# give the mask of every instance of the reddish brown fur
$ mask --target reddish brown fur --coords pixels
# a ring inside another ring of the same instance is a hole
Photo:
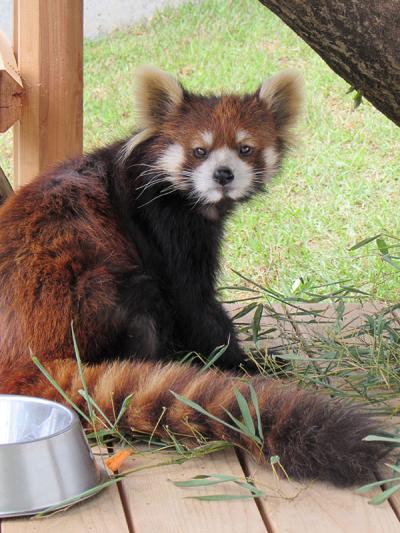
[[[183,365],[133,361],[90,362],[116,358],[120,354],[107,352],[107,342],[124,329],[117,327],[119,309],[117,300],[118,282],[124,287],[140,266],[139,254],[132,241],[128,244],[121,229],[124,219],[117,214],[108,188],[121,145],[116,145],[96,156],[65,163],[22,189],[0,209],[0,393],[27,394],[61,401],[59,394],[31,362],[31,353],[35,354],[64,391],[84,410],[85,402],[78,392],[82,386],[75,360],[70,331],[70,322],[73,318],[79,348],[85,364],[84,373],[90,394],[110,419],[118,412],[125,397],[133,393],[134,398],[121,423],[126,429],[168,437],[166,427],[194,442],[199,433],[210,439],[224,439],[248,449],[258,456],[260,452],[254,441],[176,400],[171,390],[198,403],[216,417],[231,423],[227,410],[236,418],[242,418],[233,388],[238,388],[251,404],[248,384],[238,382],[231,373],[199,372],[198,368]],[[262,457],[278,454],[289,473],[295,477],[311,477],[342,484],[350,484],[368,478],[376,464],[387,451],[385,444],[363,442],[362,438],[380,428],[363,410],[310,393],[285,386],[275,381],[259,377],[249,380],[257,393],[264,438]],[[237,126],[248,131],[263,146],[280,141],[273,126],[268,109],[256,104],[255,95],[246,97],[226,96],[219,101],[190,95],[190,108],[182,101],[175,113],[159,126],[158,141],[149,142],[150,162],[159,156],[160,149],[172,139],[189,146],[196,132],[212,130],[217,147],[219,142],[233,147]],[[172,87],[175,104],[180,91],[169,78],[166,84]],[[125,290],[135,297],[139,284]],[[145,127],[155,128],[156,114]],[[254,421],[257,426],[255,410],[251,407]],[[182,115],[188,115],[182,128]],[[103,168],[111,158],[110,168]],[[136,307],[129,307],[129,312],[134,313]],[[140,293],[134,305],[140,304]]]
[[[112,422],[126,395],[134,393],[133,401],[120,422],[120,428],[140,434],[152,434],[162,439],[168,439],[170,431],[181,437],[190,445],[198,442],[199,437],[226,440],[250,451],[255,458],[262,461],[272,455],[279,455],[288,472],[295,478],[313,477],[343,485],[366,479],[371,475],[371,467],[387,450],[376,443],[363,443],[362,437],[370,431],[375,431],[376,427],[366,413],[322,397],[316,398],[314,393],[297,390],[274,381],[258,377],[249,381],[256,391],[263,425],[264,445],[260,448],[253,440],[190,408],[177,400],[170,391],[175,392],[199,404],[211,414],[230,423],[225,409],[240,419],[240,413],[236,399],[234,389],[240,390],[251,406],[248,384],[235,380],[233,375],[219,373],[212,370],[199,374],[196,368],[172,363],[165,365],[151,363],[126,361],[84,367],[84,374],[91,396]],[[0,365],[0,393],[15,393],[38,396],[57,401],[63,401],[59,394],[30,362],[11,373]],[[59,360],[47,361],[46,368],[77,406],[85,411],[86,407],[83,397],[76,391],[82,387],[76,363],[72,360]],[[257,423],[253,407],[254,422]]]
[[[62,180],[62,172],[57,182],[50,182],[46,175],[27,186],[7,202],[1,210],[0,240],[2,247],[0,255],[0,274],[3,308],[0,313],[0,353],[2,358],[6,357],[12,367],[27,359],[31,351],[43,361],[57,357],[73,357],[71,334],[71,319],[75,319],[75,327],[81,350],[90,361],[90,352],[96,355],[96,344],[101,345],[112,327],[106,315],[102,316],[104,309],[115,307],[115,281],[110,273],[113,267],[131,269],[137,260],[132,257],[111,214],[103,188],[94,180],[90,186],[76,175],[76,180]],[[75,278],[77,282],[73,295],[70,288]],[[17,261],[1,259],[15,256]],[[54,223],[50,221],[54,212]],[[59,220],[63,212],[63,221]]]
[[[8,304],[0,311],[0,393],[26,394],[62,401],[59,394],[30,361],[29,347],[40,360],[65,392],[84,410],[85,402],[78,392],[82,387],[72,349],[69,318],[75,318],[79,345],[87,361],[95,351],[97,339],[102,339],[112,328],[105,315],[98,316],[98,309],[113,305],[114,288],[112,280],[102,266],[105,262],[110,267],[126,262],[134,263],[134,258],[125,256],[125,246],[103,201],[103,191],[94,185],[89,189],[83,186],[71,192],[67,184],[46,182],[44,177],[23,189],[0,210],[0,242],[4,243],[0,255],[0,278],[8,282],[3,284],[2,302]],[[230,423],[226,408],[237,418],[241,417],[233,387],[239,388],[251,404],[247,385],[232,380],[232,375],[210,371],[200,374],[197,368],[174,364],[161,364],[128,361],[103,363],[85,367],[84,373],[90,393],[110,419],[119,410],[125,397],[133,392],[135,398],[122,421],[124,428],[150,434],[157,425],[155,434],[162,438],[168,437],[165,426],[175,433],[184,435],[193,442],[199,433],[207,438],[228,440],[247,449],[260,458],[260,450],[252,440],[189,408],[176,400],[170,389],[196,402],[216,416]],[[377,424],[361,411],[313,394],[286,387],[272,380],[254,378],[250,381],[256,390],[263,424],[265,458],[277,453],[293,477],[316,477],[340,484],[350,484],[369,477],[373,466],[388,449],[379,444],[365,443],[360,439],[369,433],[378,431]],[[57,211],[61,202],[75,209],[73,195],[78,195],[82,216],[70,223],[64,205],[65,223],[46,221],[46,231],[42,232],[42,211]],[[79,304],[75,309],[72,296],[68,291],[70,278],[78,272],[82,278],[77,286]],[[90,265],[78,255],[77,241],[92,251]],[[17,222],[23,212],[31,214],[22,224]],[[47,254],[60,256],[49,266]],[[4,259],[15,254],[18,260],[10,262]],[[165,406],[166,412],[158,424]]]
[[[194,168],[202,162],[195,158],[192,152],[197,140],[199,141],[198,147],[205,143],[201,140],[200,133],[210,131],[213,135],[213,142],[210,148],[214,149],[226,146],[235,150],[238,145],[236,138],[237,130],[243,130],[248,131],[254,141],[254,146],[261,149],[267,146],[274,146],[277,140],[277,134],[271,114],[267,107],[262,106],[255,95],[244,97],[233,95],[226,95],[217,100],[191,96],[190,105],[184,101],[174,112],[169,115],[160,129],[162,139],[168,139],[179,144],[184,147],[186,155],[186,163],[188,167]],[[252,156],[247,160],[252,163]],[[182,122],[182,116],[186,118]]]
[[[185,103],[166,121],[161,130],[163,134],[170,137],[180,144],[190,146],[197,135],[204,131],[212,131],[214,138],[213,147],[218,148],[226,145],[232,148],[237,147],[236,132],[241,129],[249,131],[259,143],[260,147],[273,145],[276,139],[276,132],[271,114],[266,107],[260,106],[260,102],[255,96],[243,97],[231,95],[226,95],[215,101],[200,97],[196,99],[192,98],[189,109],[186,109]],[[187,115],[187,119],[182,126],[182,113]]]

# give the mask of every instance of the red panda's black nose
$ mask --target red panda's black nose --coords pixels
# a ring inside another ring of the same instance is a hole
[[[214,173],[213,178],[216,182],[223,186],[233,181],[234,177],[233,173],[229,167],[220,167],[216,169]]]

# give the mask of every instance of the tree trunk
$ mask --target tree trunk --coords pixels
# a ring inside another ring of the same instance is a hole
[[[396,124],[400,126],[400,0],[259,0],[279,17],[319,54],[334,71],[356,89],[378,109]]]
[[[13,191],[12,187],[3,171],[0,166],[0,206],[13,192]]]

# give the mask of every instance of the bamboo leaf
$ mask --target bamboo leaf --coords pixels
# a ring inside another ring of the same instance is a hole
[[[252,325],[253,342],[256,344],[257,343],[260,326],[263,310],[263,304],[258,304],[253,318]]]
[[[396,465],[387,465],[389,469],[391,469],[396,472],[399,473],[400,473],[400,467]],[[400,479],[399,480],[400,482]]]
[[[356,109],[361,105],[363,98],[363,96],[360,90],[356,90],[356,93],[353,98],[353,108]]]
[[[174,395],[176,399],[195,410],[216,421],[233,430],[248,436],[247,432],[244,431],[230,424],[209,412],[205,410],[205,409],[195,402],[184,397],[173,391],[169,391]]]
[[[208,486],[215,485],[232,481],[236,481],[238,480],[237,476],[219,475],[216,474],[212,475],[200,475],[186,481],[172,481],[173,484],[178,487],[193,487]]]
[[[242,393],[238,389],[234,388],[234,393],[246,427],[248,428],[250,434],[255,436],[255,427],[254,422],[252,417],[246,400]]]
[[[234,481],[234,483],[238,485],[242,488],[249,490],[254,496],[259,497],[263,496],[266,494],[264,492],[260,490],[252,484],[247,482],[238,481]]]
[[[71,321],[71,330],[75,355],[77,361],[80,378],[87,398],[89,397],[89,393],[87,387],[86,381],[84,376],[83,367],[81,359],[78,345],[74,330],[73,321]],[[89,414],[91,420],[94,421],[94,414],[93,407],[91,402],[87,402],[88,406]]]
[[[376,435],[369,435],[362,439],[365,441],[372,442],[390,442],[395,443],[400,445],[400,437],[388,437]]]
[[[115,484],[121,480],[125,476],[116,476],[95,486],[77,495],[64,500],[58,504],[51,506],[36,514],[35,517],[43,517],[58,510],[68,507],[83,500],[96,494],[105,488]]]
[[[229,345],[229,341],[228,339],[228,344],[219,346],[213,350],[213,351],[210,355],[206,363],[200,370],[200,372],[203,372],[211,367],[226,351]]]
[[[391,487],[385,490],[373,498],[368,503],[372,505],[378,505],[383,503],[388,499],[394,494],[399,491],[400,491],[400,484]]]
[[[73,407],[79,414],[84,419],[89,423],[91,423],[91,420],[69,397],[54,379],[40,362],[36,356],[32,356],[32,360],[39,369],[47,379],[59,393],[67,403]]]
[[[202,501],[226,501],[245,500],[252,499],[259,496],[251,494],[236,495],[228,494],[214,494],[216,495],[193,496],[189,496],[185,499],[192,499]]]
[[[229,417],[236,425],[237,427],[241,432],[243,434],[249,438],[253,440],[259,444],[261,444],[261,442],[255,433],[251,433],[248,427],[243,423],[235,417],[226,408],[222,407],[225,412]]]
[[[252,384],[248,383],[251,398],[256,413],[258,429],[258,433],[260,438],[263,443],[264,440],[263,429],[262,425],[261,416],[257,395],[255,390]]]
[[[245,316],[249,313],[256,307],[257,307],[257,303],[254,302],[247,305],[234,315],[233,315],[232,319],[235,320],[236,320]]]
[[[400,271],[400,265],[394,262],[389,255],[383,255],[382,258],[383,262],[384,261],[397,270]]]
[[[391,478],[374,482],[363,486],[357,489],[356,488],[356,493],[361,494],[368,492],[372,489],[394,481],[400,481],[399,477],[393,477],[395,478]]]
[[[358,249],[381,237],[382,234],[378,234],[371,237],[367,238],[357,243],[348,249],[351,251],[357,250]]]
[[[78,392],[85,400],[88,405],[90,405],[95,408],[104,419],[107,423],[108,425],[112,427],[113,425],[111,421],[109,419],[104,412],[91,396],[85,390],[79,389]],[[92,411],[94,417],[94,412],[92,409]]]
[[[382,255],[386,255],[389,253],[389,249],[387,244],[385,240],[381,238],[377,238],[376,243],[378,248]]]
[[[131,394],[130,394],[124,399],[119,412],[116,419],[115,424],[117,426],[121,419],[124,414],[129,407],[133,399],[134,395],[133,393]]]

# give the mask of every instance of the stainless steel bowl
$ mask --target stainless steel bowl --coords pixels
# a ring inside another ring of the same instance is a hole
[[[79,419],[74,412],[58,403],[32,397],[8,395],[0,395],[0,517],[7,517],[33,514],[75,496],[96,486],[101,478],[101,473],[95,462],[83,432]]]

